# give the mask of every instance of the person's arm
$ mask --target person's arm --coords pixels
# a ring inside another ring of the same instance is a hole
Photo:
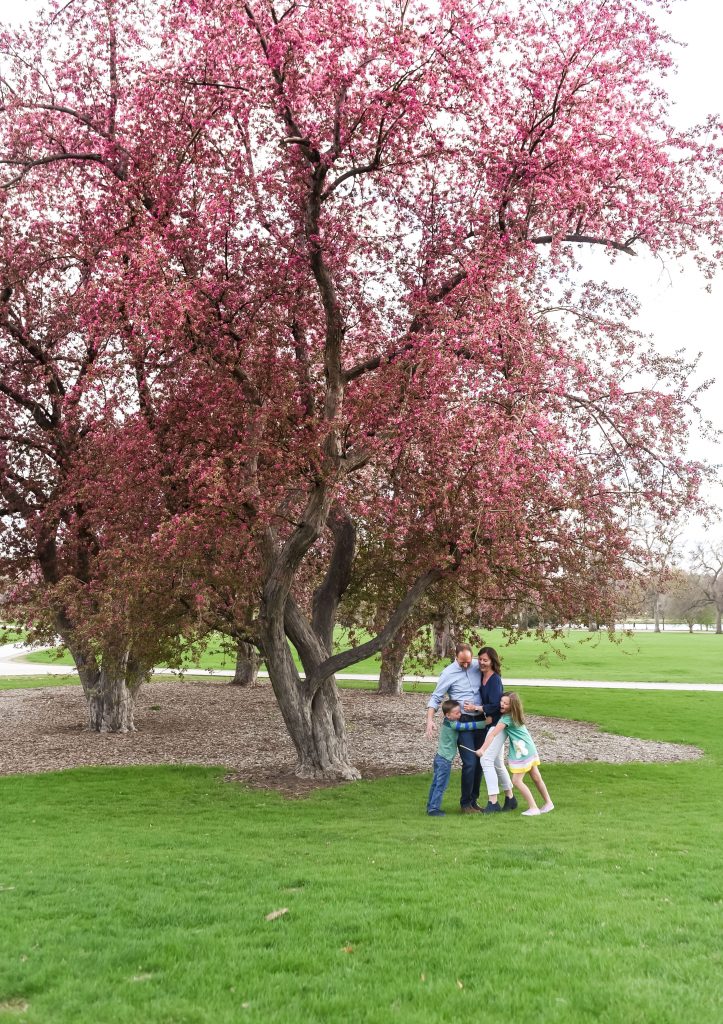
[[[494,728],[488,732],[482,747],[475,751],[476,755],[481,757],[491,744],[493,739],[502,731],[506,728],[506,724],[500,721]]]
[[[464,723],[457,721],[452,721],[449,719],[445,719],[446,723],[453,729],[456,731],[479,731],[483,730],[487,727],[485,721],[476,721]]]
[[[427,707],[425,733],[426,739],[433,739],[437,728],[434,719],[435,713],[446,694],[449,686],[446,671],[443,671],[438,681],[436,688],[430,696]]]
[[[425,729],[425,735],[428,740],[433,738],[437,728],[434,720],[434,716],[436,711],[435,707],[431,706],[427,708],[426,724]]]

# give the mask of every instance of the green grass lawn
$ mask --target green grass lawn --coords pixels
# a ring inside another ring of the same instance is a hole
[[[0,691],[21,688],[38,688],[51,686],[80,685],[79,680],[77,675],[50,675],[46,676],[30,676],[0,677]]]
[[[4,625],[0,624],[0,644],[9,644],[26,639],[27,633],[23,630],[17,628],[11,625]]]
[[[456,1024],[463,1019],[509,1024],[673,1024],[721,1019],[721,794],[715,783],[723,760],[723,695],[526,690],[527,710],[597,721],[610,731],[701,744],[705,761],[679,765],[610,765],[542,766],[557,810],[543,818],[460,816],[429,820],[423,812],[430,775],[395,778],[325,790],[298,802],[224,783],[220,771],[196,768],[96,769],[0,779],[0,1019],[40,1024],[230,1024],[249,1019],[271,1024],[387,1024]],[[458,801],[459,777],[455,772],[445,803],[450,812]],[[284,907],[289,912],[270,922],[265,915]]]
[[[565,639],[551,644],[544,644],[535,637],[527,637],[512,645],[506,645],[502,632],[498,630],[489,632],[486,640],[501,652],[503,664],[503,676],[508,679],[527,678],[619,681],[723,683],[723,637],[710,633],[638,633],[632,636],[623,636],[620,642],[612,642],[606,633],[592,634],[577,630],[569,631]],[[235,660],[215,643],[206,653],[189,665],[189,669],[233,669]],[[356,674],[378,674],[379,658],[371,658],[347,670]],[[28,657],[29,661],[45,664],[59,661],[54,652],[35,652]],[[432,670],[407,670],[412,674],[438,674],[446,662],[441,662]],[[59,659],[61,664],[72,664],[68,654]],[[338,631],[339,646],[344,646],[344,634]]]

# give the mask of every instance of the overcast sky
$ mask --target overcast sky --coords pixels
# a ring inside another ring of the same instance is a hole
[[[654,336],[659,349],[668,352],[682,347],[691,355],[701,352],[700,379],[717,378],[703,399],[704,414],[723,431],[723,269],[708,293],[706,283],[692,267],[661,263],[645,256],[617,261],[611,268],[602,252],[591,253],[585,257],[585,265],[616,285],[629,288],[637,293],[643,304],[639,327]],[[675,103],[673,117],[679,128],[699,123],[709,114],[723,114],[723,91],[720,85],[720,42],[723,37],[723,12],[713,0],[674,0],[671,14],[660,13],[660,20],[677,40],[686,45],[677,50],[678,75],[667,79],[666,86]],[[0,0],[0,20],[17,22],[28,16],[36,5],[36,0]],[[697,435],[692,438],[689,455],[716,463],[723,463],[723,443],[711,444]],[[723,505],[723,489],[718,489],[716,500]]]

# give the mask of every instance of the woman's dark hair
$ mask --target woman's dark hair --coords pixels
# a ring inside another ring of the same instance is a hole
[[[488,646],[481,648],[478,654],[478,659],[481,655],[485,654],[489,656],[492,666],[493,671],[499,675],[501,672],[501,664],[499,656],[494,648]]]

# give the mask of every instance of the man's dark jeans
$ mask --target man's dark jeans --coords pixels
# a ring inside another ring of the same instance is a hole
[[[482,777],[482,771],[479,757],[475,754],[475,750],[482,746],[486,731],[483,720],[480,716],[461,714],[461,722],[479,721],[483,725],[483,729],[466,731],[458,733],[458,748],[462,762],[461,793],[460,804],[462,808],[478,803]]]

